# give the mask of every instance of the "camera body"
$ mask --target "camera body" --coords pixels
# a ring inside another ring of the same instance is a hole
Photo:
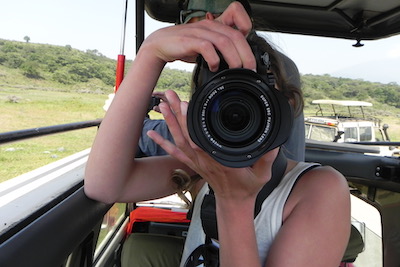
[[[229,69],[221,56],[220,69],[215,73],[210,71],[204,59],[200,56],[198,60],[198,83],[195,91],[189,103],[187,119],[188,129],[192,141],[223,165],[230,167],[238,168],[250,166],[267,152],[281,145],[286,141],[290,134],[293,122],[293,112],[288,100],[274,85],[273,75],[266,72],[269,67],[268,53],[262,54],[255,45],[250,44],[257,61],[257,73],[251,70],[242,68]]]
[[[152,111],[154,107],[159,105],[161,101],[161,98],[154,96],[152,96],[149,103],[146,113],[147,114],[151,111]]]

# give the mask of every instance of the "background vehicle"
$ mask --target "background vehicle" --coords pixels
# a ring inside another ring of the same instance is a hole
[[[319,108],[315,116],[309,116],[305,117],[306,134],[306,138],[309,139],[324,141],[331,141],[340,143],[347,142],[373,142],[381,140],[386,141],[390,140],[385,130],[389,127],[386,125],[381,126],[381,122],[379,119],[366,117],[363,108],[367,106],[371,107],[372,103],[360,101],[321,100],[313,100],[311,104],[318,104]],[[335,108],[335,105],[340,106],[344,106],[348,108],[348,114],[339,114]],[[352,114],[351,107],[360,107],[361,115]],[[332,113],[322,108],[322,104],[331,105],[332,107]],[[380,133],[380,137],[376,135],[376,131]]]
[[[83,193],[83,173],[89,149],[77,154],[4,183],[0,184],[0,266],[118,266],[121,259],[120,254],[124,244],[129,215],[135,204],[125,204],[107,205],[90,200]],[[376,149],[359,145],[316,142],[307,142],[306,160],[333,166],[345,175],[349,183],[352,195],[364,205],[375,208],[379,217],[372,227],[369,223],[365,232],[366,249],[359,257],[367,255],[361,266],[400,266],[400,240],[398,236],[400,229],[400,158],[367,155],[364,153],[377,153]],[[400,33],[400,8],[397,0],[376,3],[374,0],[322,1],[301,0],[295,1],[282,0],[278,2],[264,1],[250,1],[254,12],[255,28],[261,31],[272,28],[279,32],[353,39],[357,41],[383,38]],[[137,48],[144,37],[144,11],[157,20],[173,23],[177,20],[179,11],[176,0],[136,0]],[[96,127],[100,121],[28,130],[0,135],[0,144],[24,138],[87,127]],[[352,213],[356,220],[361,221],[359,229],[372,213],[356,214]],[[400,143],[389,143],[396,146]]]
[[[318,104],[318,109],[315,116],[305,116],[305,133],[306,139],[331,142],[344,143],[363,143],[367,144],[368,142],[372,145],[379,141],[386,142],[390,141],[388,131],[389,125],[382,123],[380,119],[366,116],[366,112],[363,107],[372,107],[372,103],[363,101],[341,100],[313,100],[311,104]],[[380,155],[387,156],[399,156],[399,148],[384,146],[378,146],[381,150]],[[331,110],[322,108],[327,106],[331,106]],[[345,109],[338,109],[343,106]]]

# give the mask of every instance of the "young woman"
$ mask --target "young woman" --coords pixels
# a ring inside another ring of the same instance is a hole
[[[251,21],[240,4],[234,1],[218,19],[207,12],[205,20],[194,23],[169,27],[154,32],[143,43],[129,71],[105,116],[94,143],[86,168],[85,191],[89,197],[104,202],[134,202],[162,197],[176,193],[177,187],[172,177],[177,169],[189,176],[200,175],[193,189],[201,200],[208,191],[207,183],[214,191],[218,226],[219,258],[220,266],[310,266],[338,266],[348,242],[350,229],[350,215],[349,192],[346,182],[342,175],[331,168],[319,166],[308,170],[309,164],[288,161],[283,180],[265,201],[258,217],[254,220],[254,208],[257,196],[262,187],[271,179],[271,169],[280,148],[267,152],[254,165],[243,168],[230,168],[219,164],[192,142],[187,131],[186,118],[188,103],[181,101],[173,91],[167,91],[165,95],[168,101],[159,105],[176,144],[164,139],[153,130],[147,134],[170,155],[166,156],[133,159],[140,136],[147,105],[145,99],[149,99],[165,63],[177,60],[193,63],[200,53],[206,61],[211,71],[217,71],[220,60],[217,49],[231,68],[256,69],[256,61],[246,39],[251,29]],[[296,109],[296,95],[285,82],[278,63],[272,61],[277,87],[291,97],[290,101]],[[192,231],[187,246],[194,248],[204,240],[204,234]],[[182,261],[184,265],[192,250],[186,247]],[[193,214],[192,225],[198,224],[200,217]],[[197,233],[201,240],[193,238]],[[307,170],[301,177],[302,170]]]

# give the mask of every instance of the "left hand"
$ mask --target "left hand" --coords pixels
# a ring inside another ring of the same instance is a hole
[[[188,103],[181,101],[176,93],[170,90],[165,93],[168,103],[165,102],[160,104],[160,109],[173,136],[176,145],[166,140],[153,130],[148,132],[149,137],[153,140],[172,156],[185,164],[200,175],[209,183],[218,197],[238,201],[250,198],[255,198],[264,184],[270,180],[272,165],[278,153],[278,148],[267,153],[262,157],[252,166],[241,168],[232,168],[221,165],[195,144],[192,141],[189,135],[187,127],[187,113]]]

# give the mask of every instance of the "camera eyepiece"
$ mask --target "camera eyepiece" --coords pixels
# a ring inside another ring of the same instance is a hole
[[[242,68],[229,69],[224,61],[221,65],[220,69],[216,74],[209,71],[208,67],[204,59],[200,59],[198,76],[202,82],[196,90],[189,103],[187,123],[190,136],[193,141],[216,160],[226,166],[235,168],[250,166],[259,158],[267,152],[283,144],[288,138],[292,125],[293,117],[292,110],[287,98],[273,86],[273,82],[267,74],[261,75],[250,70]],[[256,57],[261,60],[261,56],[253,49]]]

